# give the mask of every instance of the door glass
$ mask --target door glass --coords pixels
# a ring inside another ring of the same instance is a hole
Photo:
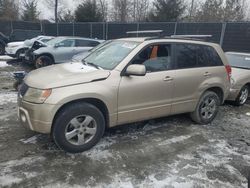
[[[188,44],[176,44],[175,47],[175,51],[176,65],[178,69],[182,69],[189,68],[197,67],[196,45]]]
[[[153,45],[146,48],[138,54],[135,57],[132,62],[132,64],[141,64],[145,65],[147,72],[153,72],[169,70],[171,67],[171,45],[167,44],[160,44],[158,45]]]
[[[68,39],[61,41],[59,44],[60,47],[73,47],[74,45],[74,40],[72,39]]]
[[[77,39],[76,42],[76,47],[94,47],[100,44],[99,42],[95,41],[87,40],[83,40]]]
[[[214,48],[213,48],[209,46],[204,46],[204,50],[206,55],[207,55],[208,62],[207,66],[223,66],[223,63],[220,57]]]

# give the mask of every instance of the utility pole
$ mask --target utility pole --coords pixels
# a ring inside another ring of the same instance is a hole
[[[55,0],[55,22],[57,25],[58,21],[58,0]]]
[[[194,0],[192,0],[190,12],[189,20],[190,20],[191,22],[193,13],[194,5]]]
[[[56,27],[57,37],[59,35],[58,22],[58,0],[55,0],[55,19]]]

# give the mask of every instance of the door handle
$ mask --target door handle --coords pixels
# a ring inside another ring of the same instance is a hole
[[[210,77],[211,75],[211,73],[207,72],[205,72],[204,75],[206,77]]]
[[[165,81],[172,81],[174,79],[172,77],[168,76],[167,76],[162,80]]]

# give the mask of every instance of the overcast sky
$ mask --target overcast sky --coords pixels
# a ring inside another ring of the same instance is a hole
[[[54,18],[54,14],[53,7],[50,9],[48,9],[48,7],[46,3],[45,2],[50,0],[48,0],[37,0],[38,6],[41,11],[40,18],[41,19],[48,19],[50,20]],[[58,3],[64,4],[63,10],[71,10],[73,12],[82,0],[57,0],[60,2]],[[250,14],[250,6],[248,6],[248,15],[247,15],[249,18]],[[194,0],[197,2],[203,2],[206,0]],[[186,1],[190,1],[190,5],[191,4],[191,0],[183,0]],[[111,5],[112,0],[108,0],[110,3]],[[250,0],[247,0],[245,1],[249,3]],[[151,0],[149,1],[154,1],[152,0]],[[54,0],[51,0],[52,1]]]

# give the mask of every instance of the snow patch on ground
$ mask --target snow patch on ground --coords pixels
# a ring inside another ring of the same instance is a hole
[[[84,152],[83,155],[91,159],[92,160],[102,161],[104,159],[112,158],[113,156],[112,152],[111,151],[110,146],[111,146],[116,143],[115,137],[111,137],[107,138],[103,138],[98,144],[88,151]]]
[[[23,180],[20,178],[15,177],[7,175],[5,176],[0,176],[0,185],[3,186],[11,186],[13,184],[21,182]]]
[[[15,92],[9,92],[5,93],[0,93],[0,105],[3,105],[9,103],[17,103],[17,93]]]
[[[183,136],[184,135],[176,137],[169,139],[168,139],[160,143],[159,145],[167,145],[175,143],[182,142],[192,137],[194,135],[189,135]]]
[[[0,68],[6,67],[11,65],[9,65],[9,63],[8,65],[6,61],[0,61]]]
[[[37,139],[42,135],[40,134],[36,135],[35,135],[27,139],[26,138],[18,140],[25,144],[36,144],[37,143]]]
[[[3,186],[11,186],[12,184],[19,183],[25,179],[29,179],[37,176],[39,175],[35,172],[26,172],[27,168],[25,168],[26,165],[30,165],[36,163],[38,163],[45,160],[45,157],[27,157],[20,159],[16,160],[12,160],[5,162],[0,163],[0,170],[1,168],[0,175],[0,187]],[[20,169],[21,166],[22,167],[22,172],[21,174],[19,170],[15,170],[17,169],[15,168]]]

